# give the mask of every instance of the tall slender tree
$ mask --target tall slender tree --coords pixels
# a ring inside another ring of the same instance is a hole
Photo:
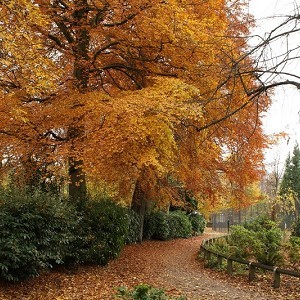
[[[294,199],[296,212],[298,216],[300,209],[300,152],[298,144],[296,144],[293,150],[293,153],[291,158],[289,154],[288,156],[285,163],[285,169],[281,183],[280,188],[280,195],[284,198],[293,197]]]

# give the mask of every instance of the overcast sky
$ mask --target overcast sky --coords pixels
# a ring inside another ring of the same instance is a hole
[[[274,97],[272,97],[274,103],[264,120],[264,124],[265,132],[269,134],[277,133],[283,131],[287,133],[288,137],[279,144],[266,152],[266,164],[271,163],[274,159],[279,157],[283,165],[287,155],[293,148],[297,140],[300,145],[300,91],[293,87],[286,87],[284,88],[276,88]],[[274,28],[282,19],[282,16],[290,14],[294,9],[296,5],[300,6],[300,0],[249,0],[250,10],[257,20],[257,27],[255,28],[255,32],[262,36],[267,32]],[[278,17],[273,18],[274,15]],[[296,42],[300,43],[299,40]]]

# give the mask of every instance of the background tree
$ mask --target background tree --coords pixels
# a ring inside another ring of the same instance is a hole
[[[271,209],[271,217],[273,221],[276,221],[279,214],[284,210],[281,202],[282,198],[279,194],[280,190],[280,184],[281,184],[284,171],[285,168],[281,166],[280,156],[275,156],[274,161],[270,163],[268,170],[262,181],[262,191],[267,199],[268,203],[270,203]]]
[[[295,206],[295,212],[297,216],[299,214],[300,204],[299,196],[300,194],[300,152],[298,144],[296,144],[293,150],[293,154],[290,159],[290,155],[286,158],[285,169],[282,180],[280,186],[280,194],[287,202],[291,202],[289,200],[291,197]]]

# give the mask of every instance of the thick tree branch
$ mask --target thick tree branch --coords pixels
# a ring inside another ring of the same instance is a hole
[[[110,23],[104,23],[103,26],[108,27],[113,27],[123,25],[127,23],[127,22],[131,20],[136,16],[139,14],[137,13],[133,13],[135,14],[132,14],[128,16],[124,19],[118,22]]]

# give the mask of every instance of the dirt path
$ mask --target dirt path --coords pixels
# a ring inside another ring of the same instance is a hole
[[[211,299],[215,300],[238,299],[249,300],[300,299],[300,293],[291,297],[288,296],[288,288],[278,291],[266,288],[264,282],[257,282],[250,285],[245,278],[227,277],[226,274],[204,269],[202,264],[196,259],[202,239],[213,234],[208,232],[204,236],[187,239],[181,239],[163,242],[157,241],[147,241],[141,244],[126,246],[118,259],[111,262],[105,267],[81,267],[74,275],[56,271],[44,274],[39,277],[21,284],[0,284],[0,300],[86,300],[99,299],[108,300],[112,299],[116,287],[123,286],[133,286],[137,284],[144,283],[163,288],[168,292],[177,295],[183,294],[187,296],[189,300]]]

